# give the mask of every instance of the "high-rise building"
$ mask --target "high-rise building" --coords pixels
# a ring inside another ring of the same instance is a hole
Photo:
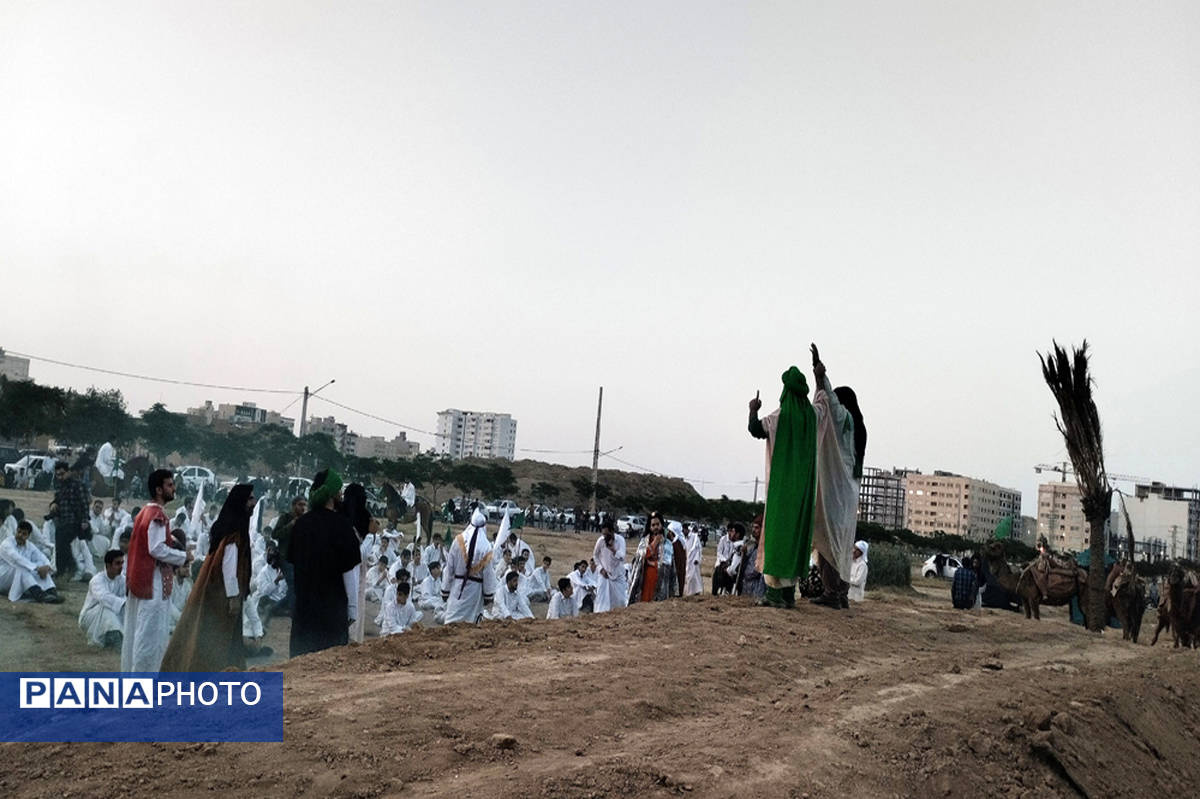
[[[1167,554],[1173,557],[1185,557],[1192,560],[1200,559],[1200,488],[1191,488],[1168,486],[1160,482],[1155,482],[1148,485],[1140,484],[1135,486],[1135,500],[1126,502],[1132,519],[1136,501],[1144,501],[1156,496],[1164,500],[1187,505],[1186,514],[1180,516],[1180,509],[1173,505],[1157,508],[1143,521],[1149,528],[1146,534],[1161,537],[1165,541]],[[1136,522],[1134,526],[1135,538],[1141,540]]]
[[[390,441],[382,436],[360,436],[357,440],[354,456],[365,458],[375,458],[381,460],[398,460],[414,456],[419,453],[419,444],[407,440],[406,433],[401,432]]]
[[[1090,527],[1084,513],[1077,482],[1052,482],[1039,485],[1038,498],[1037,535],[1046,538],[1052,550],[1081,552],[1089,548]]]
[[[910,474],[920,474],[919,470],[895,469],[888,470],[866,466],[861,480],[857,516],[859,521],[881,525],[886,529],[901,529],[905,523],[905,500],[906,496],[905,479]]]
[[[516,421],[508,414],[447,409],[438,414],[436,452],[455,458],[471,457],[515,459],[515,449]]]
[[[12,355],[7,353],[0,347],[0,374],[10,380],[19,381],[29,380],[29,367],[30,363],[29,359]]]
[[[989,538],[1003,519],[1011,517],[1015,524],[1021,519],[1021,492],[985,481],[942,471],[936,471],[930,475],[911,473],[905,479],[905,527],[921,535],[940,532],[960,535],[977,540]]]

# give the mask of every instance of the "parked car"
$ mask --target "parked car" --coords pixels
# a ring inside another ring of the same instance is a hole
[[[515,500],[507,500],[494,501],[486,505],[486,512],[489,517],[494,519],[503,517],[506,512],[515,514],[524,510]]]
[[[31,453],[25,455],[14,462],[5,464],[5,485],[10,487],[31,488],[49,488],[53,478],[53,469],[56,459],[48,455]]]
[[[177,490],[184,489],[191,494],[198,492],[203,487],[206,497],[210,497],[214,495],[218,485],[217,477],[211,469],[201,466],[182,466],[176,470],[175,479]]]
[[[944,561],[942,577],[952,580],[956,570],[961,567],[961,563],[959,559],[947,554],[943,554]],[[922,575],[927,578],[938,578],[936,562],[937,555],[933,555],[928,558],[922,566]]]
[[[617,532],[623,534],[641,534],[645,532],[646,522],[646,517],[637,515],[627,515],[619,517],[616,521]]]

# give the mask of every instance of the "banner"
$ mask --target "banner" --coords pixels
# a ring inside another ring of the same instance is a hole
[[[143,673],[0,672],[0,742],[278,742],[283,740],[283,676],[281,672]]]

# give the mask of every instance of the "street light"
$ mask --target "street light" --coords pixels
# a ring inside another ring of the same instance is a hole
[[[310,391],[308,386],[304,387],[302,407],[302,415],[300,427],[300,438],[304,437],[307,433],[307,406],[309,397],[314,395],[335,382],[335,379],[331,379],[326,383],[314,391]]]

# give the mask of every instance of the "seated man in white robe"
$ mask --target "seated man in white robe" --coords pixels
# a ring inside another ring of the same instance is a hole
[[[549,601],[551,590],[551,580],[550,571],[552,560],[548,555],[542,558],[542,565],[535,569],[532,576],[529,580],[527,596],[531,602]]]
[[[12,512],[12,528],[14,532],[18,524],[22,521],[28,521],[31,527],[29,542],[44,554],[48,560],[53,562],[55,554],[55,545],[54,537],[55,533],[53,520],[47,520],[41,528],[31,520],[27,520],[23,510],[15,507]]]
[[[423,617],[423,613],[416,608],[410,600],[410,583],[405,582],[394,585],[394,594],[390,593],[376,622],[380,625],[380,635],[385,636],[402,633],[418,623]]]
[[[39,602],[58,605],[64,601],[57,593],[53,579],[54,568],[45,555],[29,541],[33,525],[25,519],[18,523],[15,533],[0,544],[0,592],[5,592],[11,601]]]
[[[412,561],[410,569],[412,574],[412,584],[417,585],[423,581],[429,574],[429,569],[422,561],[422,549],[410,543],[405,549],[411,553]]]
[[[571,579],[567,577],[558,579],[557,588],[552,594],[547,611],[546,619],[553,619],[573,617],[579,615],[573,596],[573,587]]]
[[[431,566],[428,574],[418,586],[414,593],[415,604],[419,609],[432,612],[435,620],[439,623],[443,621],[446,605],[445,601],[441,598],[442,566],[440,562],[435,561]]]
[[[120,647],[122,641],[124,621],[123,616],[126,595],[123,571],[125,556],[118,550],[112,550],[104,554],[104,571],[98,573],[90,580],[88,591],[78,618],[79,627],[86,632],[88,646],[108,648]]]
[[[410,551],[405,549],[399,549],[397,559],[392,564],[390,572],[393,577],[402,569],[412,577],[412,569],[411,560],[412,556]]]
[[[282,561],[277,549],[273,548],[268,549],[265,562],[260,570],[255,574],[251,584],[251,591],[243,606],[243,637],[246,641],[247,656],[265,656],[273,654],[273,649],[261,645],[275,607],[286,597],[288,588],[282,569]]]
[[[530,619],[534,618],[527,599],[519,590],[519,574],[515,571],[510,571],[505,578],[505,588],[497,592],[493,601],[492,611],[490,617],[495,620],[504,619]]]
[[[447,556],[444,544],[441,539],[434,539],[429,545],[424,548],[422,555],[422,561],[428,566],[434,562],[438,562],[442,564],[444,570]]]
[[[503,582],[508,572],[512,570],[513,566],[513,556],[510,549],[502,547],[500,551],[501,557],[499,560],[492,563],[492,567],[498,582]]]
[[[92,536],[90,543],[94,556],[103,559],[109,550],[115,548],[112,533],[104,515],[104,503],[100,500],[95,500],[92,505],[89,523]]]
[[[117,536],[126,529],[132,530],[133,523],[133,519],[129,512],[121,507],[121,499],[114,497],[110,507],[104,511],[104,517],[107,527],[110,532],[110,536]]]
[[[377,562],[368,568],[365,577],[365,600],[376,603],[382,602],[383,596],[389,584],[389,558],[385,555],[380,555]]]
[[[591,583],[588,572],[588,561],[582,560],[575,563],[575,568],[569,576],[573,587],[573,598],[575,602],[577,616],[581,612],[591,613],[594,609],[595,586]]]

